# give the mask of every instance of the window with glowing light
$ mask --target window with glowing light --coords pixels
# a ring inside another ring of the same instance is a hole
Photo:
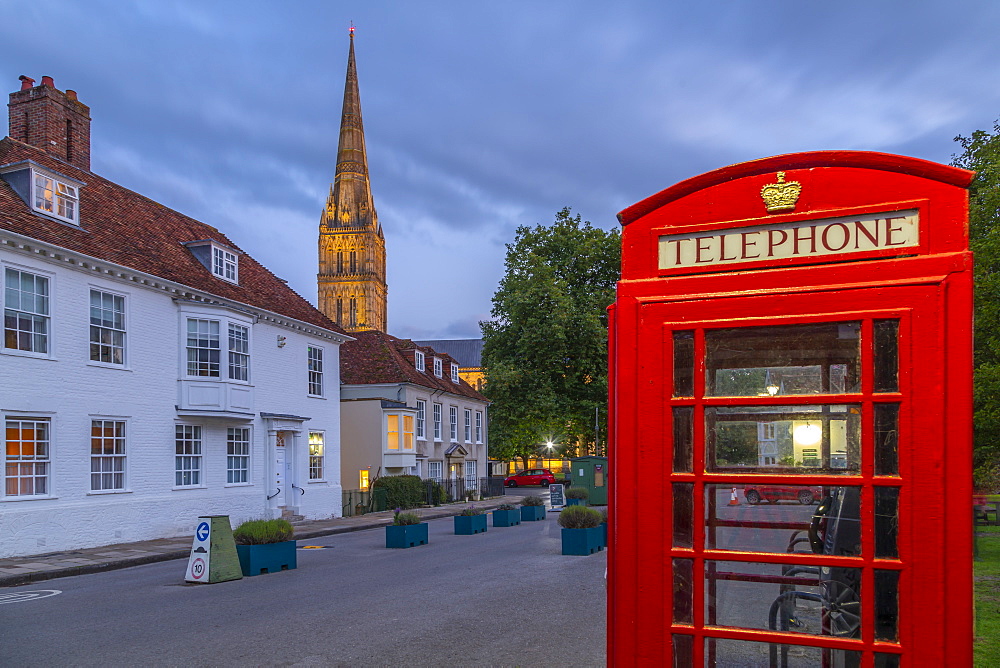
[[[324,479],[325,460],[325,445],[323,432],[309,432],[309,480],[320,480]]]

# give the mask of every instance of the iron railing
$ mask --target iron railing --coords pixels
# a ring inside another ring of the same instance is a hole
[[[387,493],[385,489],[376,488],[365,490],[342,490],[342,517],[349,517],[387,510]]]
[[[431,505],[439,505],[444,503],[459,502],[470,498],[472,492],[478,491],[479,498],[503,496],[505,492],[502,479],[485,477],[484,478],[452,479],[425,479],[426,493],[426,504]]]

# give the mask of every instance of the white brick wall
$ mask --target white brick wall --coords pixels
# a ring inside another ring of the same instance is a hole
[[[261,412],[309,418],[285,423],[303,431],[288,456],[295,466],[288,479],[306,492],[287,495],[288,510],[311,519],[341,514],[339,455],[339,380],[338,343],[302,331],[259,320],[251,325],[251,380],[254,401],[251,419],[178,415],[183,349],[181,303],[169,292],[128,279],[115,278],[44,256],[0,249],[0,264],[50,276],[51,356],[43,359],[0,349],[0,412],[5,417],[48,418],[51,422],[50,495],[43,497],[9,497],[0,486],[0,558],[191,534],[199,515],[228,514],[234,525],[246,518],[281,515],[273,500],[269,502],[273,437]],[[89,363],[89,292],[92,287],[126,296],[127,362],[124,368],[107,368]],[[90,493],[90,420],[103,418],[126,421],[126,493]],[[174,427],[178,422],[203,426],[203,488],[174,489]],[[226,486],[226,430],[230,425],[252,428],[250,485]],[[324,348],[326,399],[307,397],[306,347],[311,343]],[[326,470],[323,482],[309,482],[308,430],[325,432]],[[223,378],[226,374],[225,332],[223,327]],[[285,337],[285,346],[278,348],[278,335]]]

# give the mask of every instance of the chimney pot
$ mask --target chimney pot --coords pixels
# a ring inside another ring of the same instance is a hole
[[[42,76],[42,86],[46,86],[51,88],[55,88],[53,78],[50,76]]]
[[[67,89],[65,92],[67,98],[74,101],[78,101],[78,99],[77,94],[75,90]]]
[[[25,75],[22,75],[18,77],[21,82],[21,90],[27,90],[33,87],[35,80]]]

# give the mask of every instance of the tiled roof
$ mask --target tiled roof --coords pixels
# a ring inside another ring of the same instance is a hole
[[[404,382],[467,397],[476,401],[489,402],[486,398],[463,380],[458,383],[453,383],[446,365],[442,379],[433,375],[432,358],[437,357],[449,362],[458,362],[446,354],[438,352],[428,346],[420,346],[408,339],[400,339],[379,331],[373,330],[351,334],[358,339],[341,345],[341,382],[346,385],[387,384]],[[425,369],[423,374],[414,367],[414,350],[420,350],[425,353]]]
[[[413,341],[418,345],[431,347],[440,352],[446,353],[458,361],[462,368],[480,368],[483,343],[483,339],[463,339],[429,340]]]
[[[345,332],[268,270],[242,251],[239,260],[239,286],[216,277],[184,246],[185,242],[209,239],[239,250],[239,246],[215,228],[177,212],[95,174],[75,167],[37,148],[7,137],[0,141],[0,166],[31,160],[48,169],[87,184],[79,189],[80,230],[35,213],[6,182],[0,179],[0,228],[87,255],[146,273],[233,301],[256,307],[339,333]]]

